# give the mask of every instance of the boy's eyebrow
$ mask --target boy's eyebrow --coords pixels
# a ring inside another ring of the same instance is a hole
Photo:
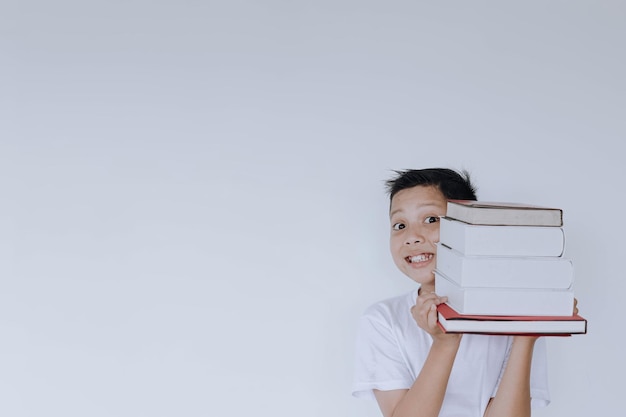
[[[392,217],[397,213],[400,212],[404,211],[403,209],[399,208],[397,209],[396,209],[392,211],[390,211],[389,216]]]
[[[430,202],[421,206],[421,208],[439,208],[439,206],[438,202]],[[404,210],[401,208],[399,208],[392,211],[390,211],[389,216],[392,217],[393,217],[393,215],[399,212],[401,212]]]

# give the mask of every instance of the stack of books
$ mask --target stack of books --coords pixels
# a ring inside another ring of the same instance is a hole
[[[573,315],[574,303],[574,271],[572,261],[564,257],[565,239],[563,224],[563,213],[561,209],[516,203],[502,203],[461,200],[448,201],[447,215],[441,219],[435,276],[436,293],[448,297],[447,303],[438,306],[439,324],[444,331],[470,333],[565,335],[587,333],[587,320],[578,315]]]

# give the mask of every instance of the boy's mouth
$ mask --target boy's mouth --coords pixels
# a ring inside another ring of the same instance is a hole
[[[430,253],[427,254],[425,253],[421,254],[412,256],[408,256],[404,259],[409,263],[418,263],[428,261],[432,259],[434,254]]]

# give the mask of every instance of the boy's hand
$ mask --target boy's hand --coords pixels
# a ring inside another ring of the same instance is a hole
[[[448,338],[452,339],[453,338],[460,339],[460,334],[445,334],[437,324],[438,317],[436,306],[447,301],[447,296],[439,297],[435,292],[423,293],[420,291],[415,304],[411,309],[411,313],[418,326],[430,334],[433,339]]]

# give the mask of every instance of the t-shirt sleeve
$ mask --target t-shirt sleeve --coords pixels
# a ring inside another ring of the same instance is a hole
[[[357,335],[354,376],[352,390],[352,395],[356,397],[363,397],[374,398],[373,389],[382,390],[409,389],[414,381],[401,350],[397,339],[390,324],[380,315],[366,313],[360,318]]]
[[[530,383],[531,397],[531,408],[546,407],[550,402],[548,379],[547,352],[546,337],[541,337],[536,341],[533,353],[533,360],[531,366],[531,379]]]

